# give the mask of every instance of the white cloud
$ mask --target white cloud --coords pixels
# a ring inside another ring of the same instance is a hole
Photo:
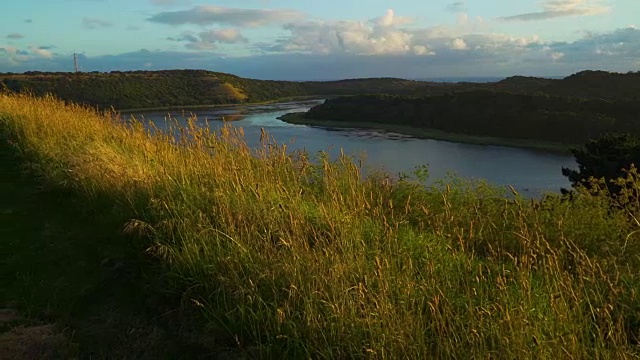
[[[25,50],[22,50],[16,47],[12,46],[6,46],[4,47],[0,47],[0,60],[4,59],[10,63],[8,64],[14,65],[31,61],[36,60],[44,60],[42,59],[50,60],[54,58],[54,54],[50,51],[48,47],[41,46],[41,47],[32,46]]]
[[[416,45],[414,46],[413,47],[413,53],[416,55],[427,55],[432,56],[436,55],[436,53],[428,48],[428,47],[421,45]]]
[[[441,55],[453,51],[459,53],[464,52],[508,52],[520,54],[530,51],[529,47],[542,43],[541,39],[536,35],[519,37],[489,32],[487,23],[481,18],[470,18],[465,14],[459,14],[455,25],[419,28],[414,25],[410,27],[402,26],[413,22],[411,18],[397,16],[393,10],[388,10],[383,16],[363,21],[307,21],[288,24],[283,27],[291,34],[278,40],[276,44],[258,44],[259,49],[268,53],[289,53],[371,55]]]
[[[413,35],[406,30],[399,27],[412,22],[411,18],[397,16],[391,8],[383,16],[366,21],[309,21],[286,24],[284,28],[290,32],[290,37],[280,40],[276,46],[270,46],[268,50],[276,51],[290,51],[323,54],[341,53],[359,55],[403,54],[408,53],[430,53],[424,48],[414,48],[414,45],[425,45],[421,44],[413,44],[412,39]]]
[[[200,37],[203,41],[214,42],[226,43],[231,44],[240,43],[244,43],[249,42],[247,38],[243,36],[239,30],[231,28],[228,29],[212,30],[205,32],[199,33]]]
[[[159,13],[150,17],[148,21],[172,25],[194,24],[199,25],[224,24],[234,26],[259,27],[275,24],[282,24],[303,19],[305,15],[297,11],[281,9],[249,9],[229,8],[207,5],[195,7],[189,10]]]
[[[186,42],[185,47],[192,50],[214,50],[218,48],[217,44],[222,43],[229,44],[246,43],[250,41],[247,38],[243,36],[239,30],[230,28],[228,29],[208,30],[197,34],[188,31],[175,38],[168,38],[168,40],[182,42]]]
[[[463,39],[459,38],[457,38],[453,40],[451,44],[451,49],[456,50],[466,50],[468,47],[466,43]]]
[[[547,0],[542,3],[543,11],[526,13],[503,17],[499,18],[502,20],[509,21],[533,21],[572,16],[581,16],[598,15],[610,12],[610,7],[600,5],[592,1],[586,0]]]
[[[371,21],[377,26],[380,27],[390,27],[408,24],[412,23],[414,21],[408,17],[404,17],[395,15],[395,11],[392,9],[388,9],[383,17],[376,18]]]
[[[565,56],[565,54],[561,52],[553,52],[550,56],[553,61],[557,61],[561,59]]]
[[[50,59],[53,57],[53,53],[50,50],[42,48],[35,47],[31,47],[30,49],[33,55],[34,54],[35,55],[43,58]]]

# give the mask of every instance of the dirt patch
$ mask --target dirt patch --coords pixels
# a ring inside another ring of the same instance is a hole
[[[70,359],[74,358],[75,352],[75,347],[54,325],[50,324],[27,325],[25,321],[16,311],[9,309],[0,309],[0,324],[2,328],[6,330],[0,336],[0,357],[4,360],[59,359],[61,358]]]

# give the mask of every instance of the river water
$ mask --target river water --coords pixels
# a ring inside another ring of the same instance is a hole
[[[286,143],[289,149],[304,149],[311,154],[324,150],[336,156],[342,148],[345,153],[358,157],[365,156],[367,165],[382,168],[392,174],[409,173],[417,166],[428,165],[430,180],[443,179],[450,173],[464,178],[481,179],[497,185],[510,185],[523,195],[537,197],[546,192],[558,192],[561,187],[568,188],[570,184],[561,172],[562,167],[577,168],[573,156],[561,155],[539,151],[498,146],[472,145],[425,139],[418,139],[398,134],[359,129],[336,130],[284,123],[276,118],[286,113],[305,111],[322,101],[306,101],[253,106],[198,110],[190,112],[198,117],[198,123],[215,130],[224,125],[223,118],[229,123],[244,129],[247,143],[252,146],[258,146],[262,127],[279,142]],[[135,116],[154,123],[160,130],[168,127],[168,115],[184,124],[189,115],[179,111],[166,112],[146,112]]]

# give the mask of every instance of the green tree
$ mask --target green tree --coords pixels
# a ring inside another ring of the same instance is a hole
[[[578,170],[563,168],[562,173],[571,181],[573,188],[580,184],[589,187],[594,185],[588,180],[592,178],[599,179],[604,179],[607,187],[611,194],[616,194],[620,192],[620,186],[613,183],[612,180],[627,177],[625,170],[628,170],[632,164],[636,165],[640,165],[640,137],[629,134],[607,134],[597,139],[591,140],[581,147],[575,148],[572,151],[578,165]]]

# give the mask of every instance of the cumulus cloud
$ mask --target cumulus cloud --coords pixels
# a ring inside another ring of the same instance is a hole
[[[414,45],[412,49],[414,54],[417,55],[421,55],[419,56],[426,55],[435,56],[436,54],[436,52],[423,45]]]
[[[468,47],[466,43],[463,39],[459,38],[457,38],[453,40],[451,44],[451,49],[456,50],[466,50]]]
[[[17,33],[12,33],[5,36],[9,39],[21,39],[25,37],[24,35]]]
[[[150,17],[148,21],[172,25],[194,24],[199,25],[223,24],[224,25],[250,27],[257,27],[275,24],[282,24],[303,19],[305,15],[297,11],[281,9],[248,9],[228,8],[216,6],[203,5],[195,7],[189,10],[159,13]]]
[[[343,53],[359,55],[399,54],[408,53],[418,53],[427,54],[425,44],[412,44],[412,33],[398,27],[412,22],[411,18],[395,16],[394,10],[389,9],[383,16],[366,21],[308,21],[285,24],[284,28],[290,32],[290,36],[281,39],[274,45],[264,46],[263,50],[274,52],[297,52],[322,54]],[[422,45],[422,47],[415,47],[415,45]]]
[[[600,15],[609,12],[610,8],[606,6],[599,5],[588,0],[547,0],[542,3],[543,10],[538,12],[532,12],[508,16],[499,18],[505,21],[530,21],[543,20],[563,17],[576,16]]]
[[[229,44],[246,43],[250,41],[247,38],[243,36],[239,30],[231,28],[228,29],[208,30],[197,34],[188,31],[183,33],[177,37],[171,37],[167,39],[169,40],[181,42],[186,42],[185,47],[194,50],[214,50],[217,48],[217,44],[222,43]]]
[[[84,17],[82,23],[85,28],[89,29],[93,29],[109,27],[113,26],[112,22],[96,18],[94,18]]]
[[[247,43],[248,39],[242,35],[240,31],[236,29],[230,28],[228,29],[212,30],[205,32],[200,33],[201,40],[212,42],[217,42],[230,44],[241,43]]]
[[[43,47],[31,47],[30,49],[32,54],[42,58],[49,59],[53,58],[53,53],[49,50]]]
[[[13,46],[7,46],[3,47],[0,47],[0,65],[7,65],[14,66],[22,64],[31,63],[35,61],[49,60],[54,59],[55,55],[50,49],[52,47],[44,46],[31,46],[25,49],[21,49]]]
[[[393,10],[388,10],[383,16],[365,21],[307,21],[288,24],[283,27],[291,33],[280,39],[274,44],[258,44],[259,49],[269,53],[291,53],[373,55],[426,55],[433,56],[450,51],[477,50],[495,51],[499,49],[517,52],[526,51],[526,47],[541,41],[537,36],[517,37],[488,32],[486,24],[481,18],[470,19],[466,15],[458,17],[457,24],[450,26],[439,26],[427,28],[409,27],[401,26],[412,22],[411,18],[397,16]]]

